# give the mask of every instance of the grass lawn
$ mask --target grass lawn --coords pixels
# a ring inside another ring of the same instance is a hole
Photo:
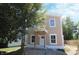
[[[11,47],[9,48],[1,48],[0,51],[3,51],[7,53],[12,53],[10,52],[16,51],[22,48],[20,47]]]

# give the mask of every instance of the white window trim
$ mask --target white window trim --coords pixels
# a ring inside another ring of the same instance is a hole
[[[57,34],[50,34],[50,44],[55,45],[57,44]],[[55,43],[51,43],[51,35],[55,35],[56,38],[56,42]]]
[[[36,36],[35,35],[31,35],[30,40],[30,44],[34,44],[34,42],[32,42],[32,36]]]
[[[54,26],[50,26],[50,19],[52,19],[51,17],[49,20],[49,26],[52,27],[56,27],[56,23],[55,18],[53,18],[54,22]]]

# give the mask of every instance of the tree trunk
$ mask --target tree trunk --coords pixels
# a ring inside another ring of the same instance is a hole
[[[0,43],[0,48],[7,48],[8,47],[8,43],[7,42],[5,43]]]
[[[22,35],[21,46],[21,50],[24,55],[25,53],[24,52],[26,51],[24,51],[25,39],[25,35]]]
[[[25,31],[25,26],[23,26],[22,35],[22,37],[21,48],[24,55],[25,50],[24,52],[25,40],[25,35],[26,29]]]

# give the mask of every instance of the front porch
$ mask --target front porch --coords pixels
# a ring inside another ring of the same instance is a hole
[[[48,38],[49,35],[48,34],[46,31],[35,31],[33,35],[30,35],[30,39],[29,42],[26,47],[35,48],[50,49],[64,49],[64,46],[59,46],[50,44],[49,40],[50,41]],[[32,36],[36,36],[34,37],[32,39]]]
[[[48,34],[47,30],[43,29],[41,30],[34,30],[32,34],[31,32],[28,37],[29,37],[27,41],[27,45],[28,47],[41,48],[45,48],[47,44],[47,34]]]

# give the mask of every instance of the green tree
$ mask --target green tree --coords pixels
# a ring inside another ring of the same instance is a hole
[[[79,38],[79,20],[77,24],[76,23],[77,29],[78,31],[76,36],[78,40]]]
[[[4,42],[5,46],[3,46],[4,48],[7,44],[7,38],[6,40],[7,36],[7,35],[9,31],[10,27],[8,21],[9,18],[8,17],[10,14],[9,9],[10,11],[9,5],[7,4],[0,4],[0,45],[1,47]]]
[[[63,30],[64,38],[65,40],[69,40],[73,39],[73,25],[74,25],[70,18],[71,17],[66,17],[66,20],[63,21]]]
[[[25,34],[26,31],[25,30],[26,26],[28,28],[39,23],[40,21],[41,23],[42,18],[38,15],[43,15],[38,13],[40,12],[38,12],[41,8],[41,4],[37,3],[39,4],[35,3],[30,3],[32,4],[27,3],[27,4],[22,3],[20,4],[0,4],[0,22],[1,20],[0,25],[0,29],[3,29],[1,30],[0,31],[0,38],[4,38],[3,37],[8,39],[8,42],[10,40],[14,40],[15,39],[18,32],[18,29],[21,28],[22,28],[22,31],[20,31],[24,34],[22,34],[23,40],[22,38],[22,43],[24,46],[25,37],[24,37],[26,33]]]

